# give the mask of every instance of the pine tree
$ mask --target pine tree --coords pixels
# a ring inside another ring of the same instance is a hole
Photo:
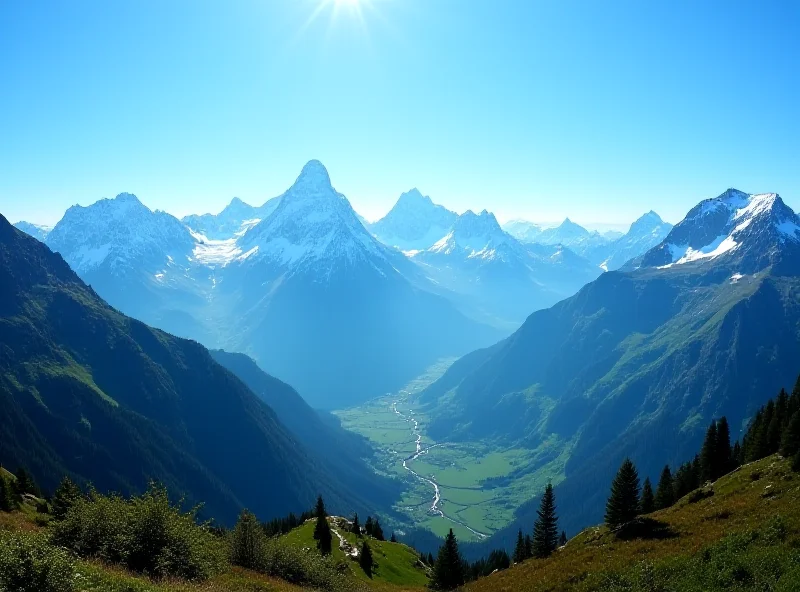
[[[372,535],[376,540],[381,541],[385,540],[384,534],[378,518],[376,518],[373,524],[372,531]]]
[[[727,418],[723,416],[717,423],[716,461],[716,468],[717,472],[715,480],[726,474],[733,468],[731,444],[730,441],[730,431]]]
[[[716,421],[712,421],[707,431],[700,455],[700,478],[701,482],[711,481],[715,481],[718,470],[716,465],[717,461],[717,425]]]
[[[731,455],[731,469],[734,469],[738,467],[742,464],[742,448],[738,440],[734,444]]]
[[[52,500],[52,514],[55,519],[60,520],[65,518],[69,509],[81,498],[81,490],[70,478],[65,476],[55,491]]]
[[[527,534],[526,533],[524,542],[525,554],[525,559],[533,557],[533,541],[531,535]]]
[[[632,520],[638,515],[639,507],[640,483],[638,473],[632,461],[626,457],[612,483],[610,496],[607,503],[605,518],[606,524],[611,528],[615,528]]]
[[[366,535],[369,536],[373,536],[373,528],[374,524],[371,516],[368,516],[368,517],[365,523],[364,530]]]
[[[521,528],[518,532],[517,540],[514,551],[513,558],[514,563],[520,563],[526,559],[527,559],[525,544],[525,542]]]
[[[331,554],[332,548],[332,534],[327,519],[327,514],[322,496],[319,496],[317,502],[315,511],[316,521],[313,537],[317,542],[317,547],[323,555]]]
[[[15,479],[14,486],[16,491],[19,496],[26,494],[38,495],[39,491],[31,476],[25,468],[19,467],[15,473],[16,481]]]
[[[433,572],[431,580],[431,587],[436,590],[452,590],[464,584],[465,575],[464,571],[464,562],[460,554],[457,541],[451,528],[446,538],[444,543],[439,550],[437,558],[433,568]]]
[[[675,496],[673,478],[669,465],[665,465],[664,469],[663,469],[658,483],[654,500],[655,508],[658,510],[672,506],[674,502]]]
[[[567,544],[568,540],[567,537],[566,532],[562,530],[559,540],[559,547],[562,547]]]
[[[393,531],[390,538],[390,542],[393,543],[397,543],[397,539],[395,534]]]
[[[641,514],[649,514],[655,511],[655,501],[652,486],[649,477],[644,481],[640,503],[640,510]]]
[[[361,529],[357,512],[354,515],[351,530],[351,532],[355,533],[359,537],[361,533]]]
[[[0,511],[6,512],[10,512],[16,509],[17,507],[16,497],[11,484],[7,478],[0,473]]]
[[[533,538],[533,553],[536,558],[546,558],[557,548],[558,536],[558,519],[556,513],[555,499],[552,484],[548,484],[542,497],[539,510],[537,512],[538,517],[534,525]]]
[[[267,542],[266,534],[256,518],[251,512],[244,510],[241,514],[231,536],[230,549],[230,560],[232,564],[246,569],[257,570],[263,569]]]
[[[427,558],[427,565],[431,566],[432,567],[435,563],[435,559],[432,554],[433,553],[429,552]]]
[[[361,547],[359,555],[359,565],[368,577],[372,578],[372,576],[374,561],[372,552],[367,540],[364,540]]]
[[[796,411],[792,416],[787,425],[786,429],[782,435],[781,452],[785,457],[791,457],[800,451],[800,411]]]

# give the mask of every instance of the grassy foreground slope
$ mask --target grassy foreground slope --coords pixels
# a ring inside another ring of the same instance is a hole
[[[641,591],[800,590],[800,475],[791,471],[789,461],[775,455],[762,460],[745,465],[714,483],[689,494],[672,507],[647,516],[638,531],[627,536],[612,533],[604,526],[586,529],[548,559],[528,561],[473,583],[466,588],[473,592],[508,592],[574,590],[585,591]]]

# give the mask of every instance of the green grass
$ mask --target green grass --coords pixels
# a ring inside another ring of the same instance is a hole
[[[800,589],[800,475],[791,472],[788,461],[773,456],[741,468],[712,484],[713,494],[698,501],[689,494],[671,508],[649,515],[665,527],[666,538],[640,538],[621,540],[602,526],[586,529],[547,560],[530,560],[471,584],[466,589],[472,592],[529,592],[571,590],[587,592],[635,591],[660,592],[713,592],[726,590],[757,591],[766,590],[787,591]]]

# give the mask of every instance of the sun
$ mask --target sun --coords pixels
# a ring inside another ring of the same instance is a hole
[[[344,7],[357,8],[361,1],[362,0],[332,0],[336,6]]]

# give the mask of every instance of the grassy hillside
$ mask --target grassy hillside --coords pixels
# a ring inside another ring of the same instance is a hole
[[[645,590],[651,591],[774,590],[800,590],[800,476],[790,470],[790,463],[776,455],[742,467],[713,484],[688,495],[671,508],[649,515],[640,532],[643,536],[619,536],[602,527],[589,528],[571,540],[551,558],[544,560],[530,560],[467,586],[471,592],[508,592],[572,590],[589,591]]]

